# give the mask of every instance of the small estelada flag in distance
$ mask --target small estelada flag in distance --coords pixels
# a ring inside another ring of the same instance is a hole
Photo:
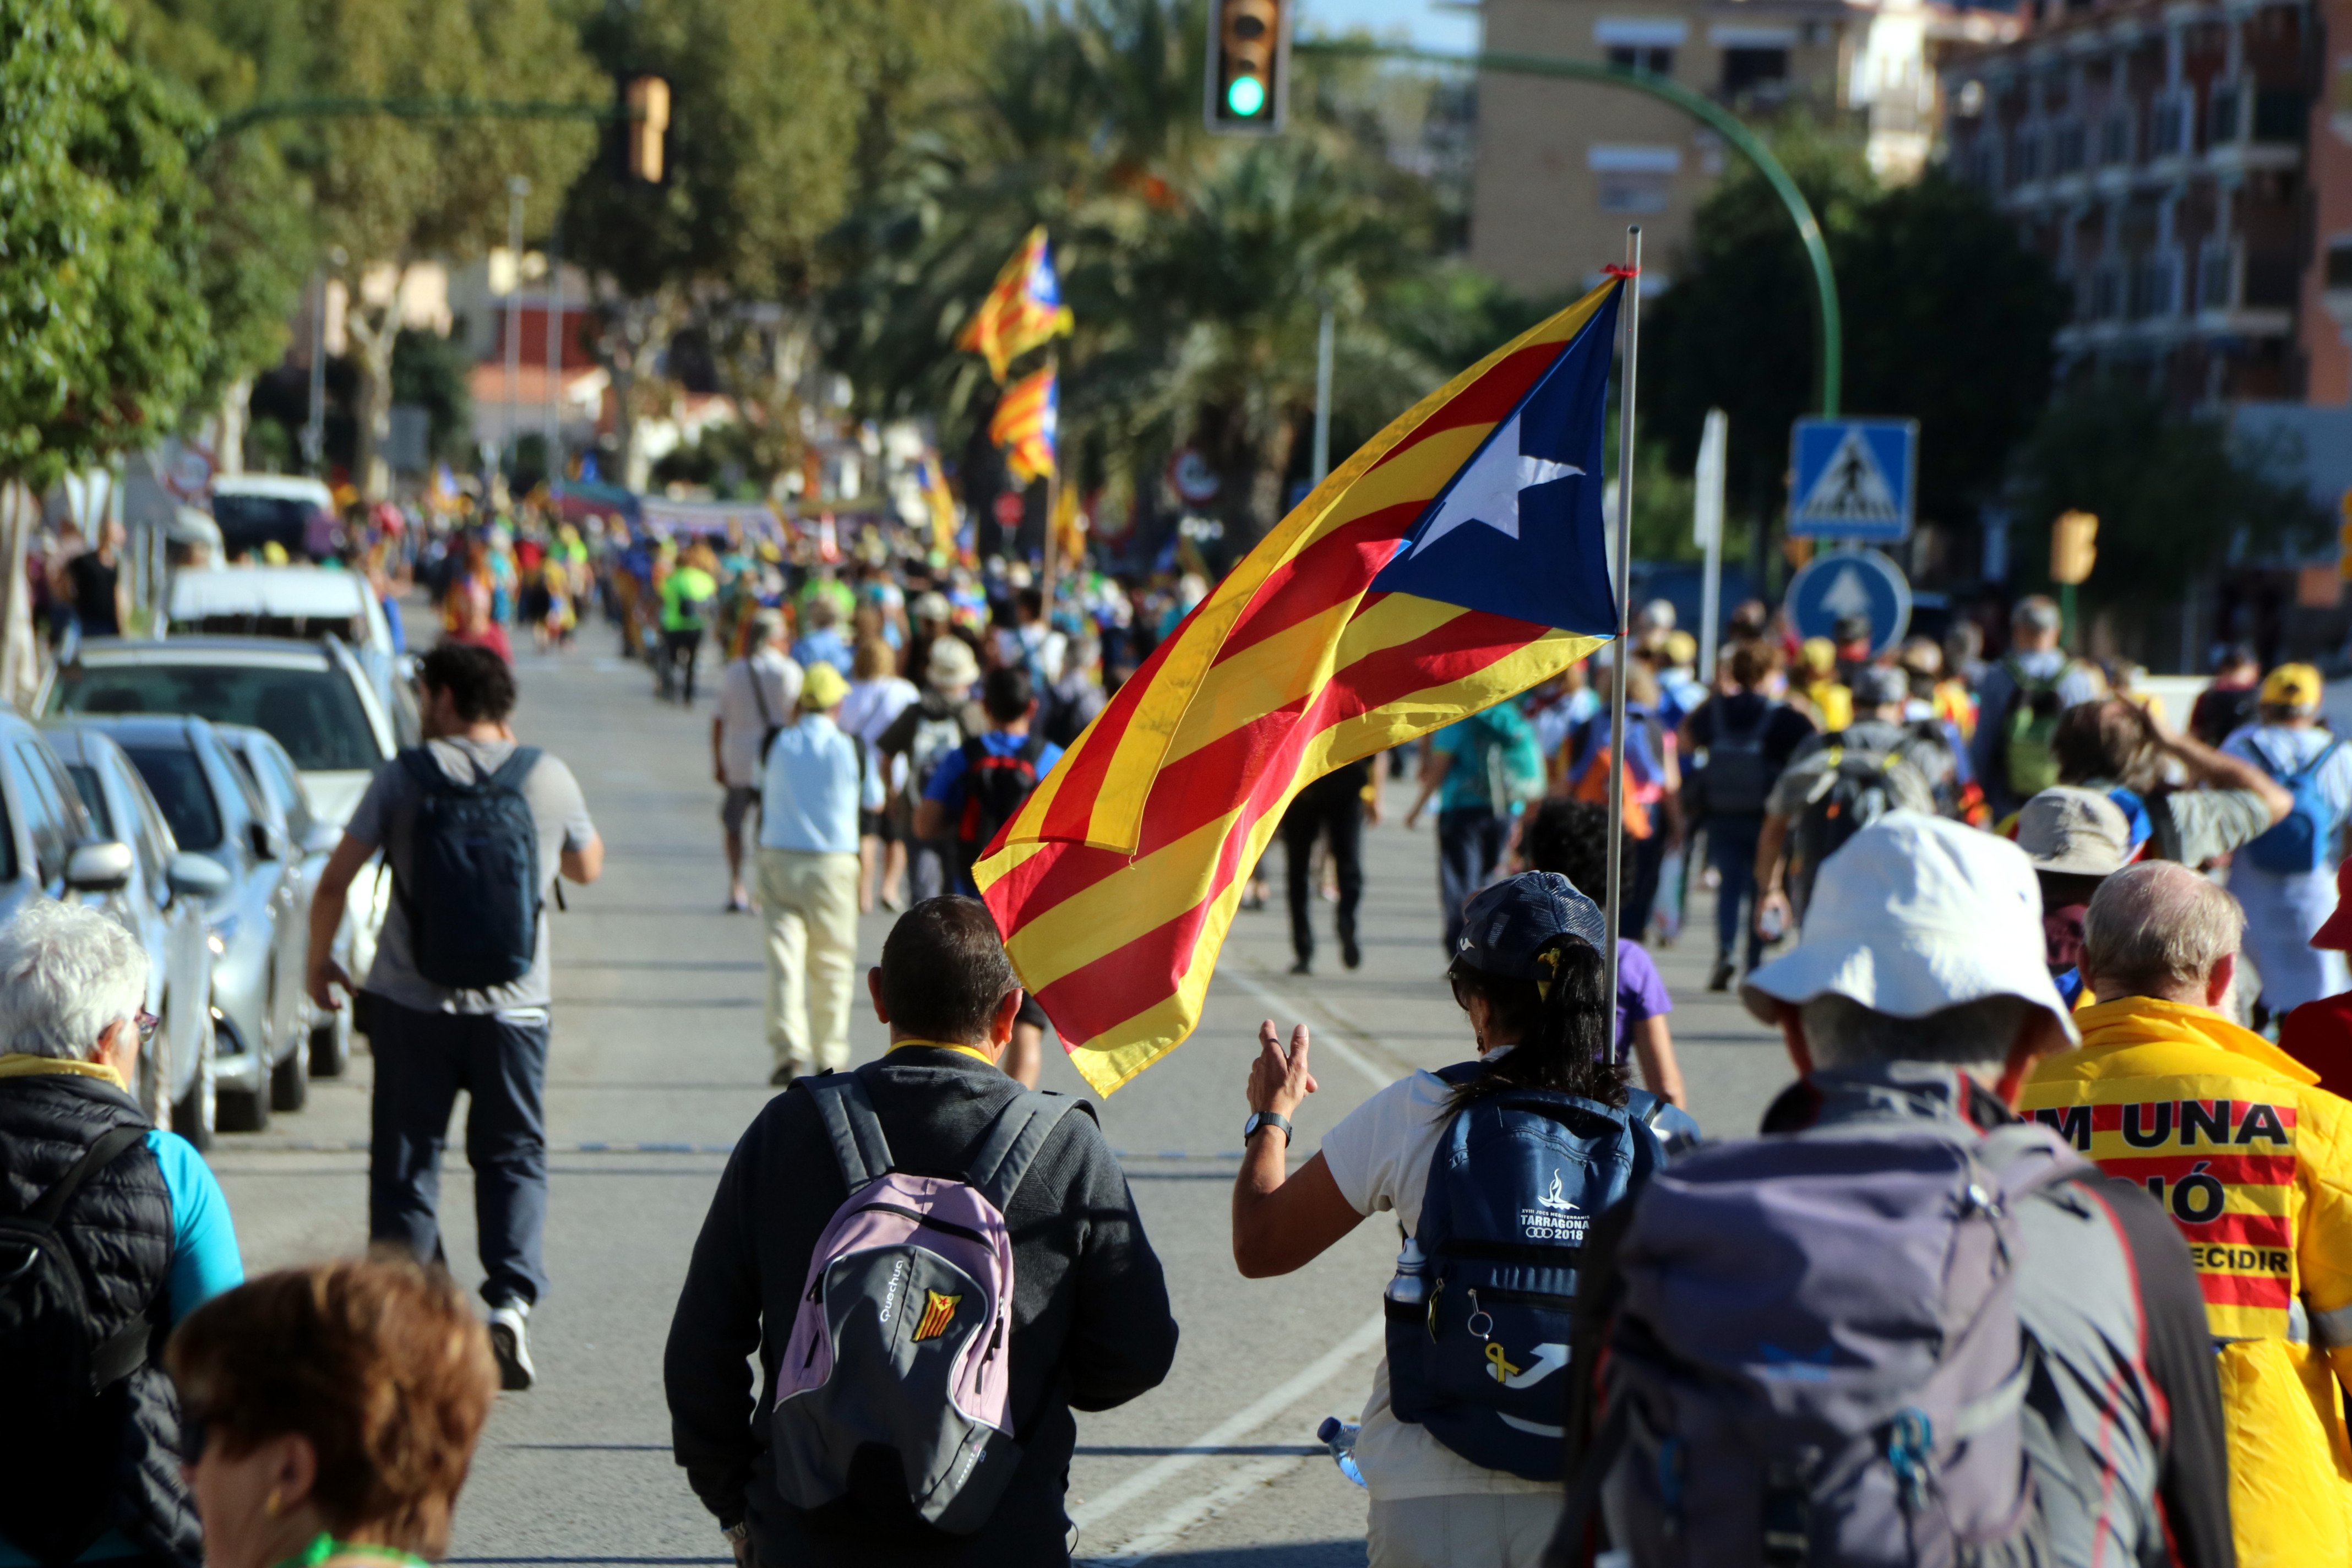
[[[1220,948],[1247,879],[1295,794],[1323,773],[1468,717],[1561,672],[1608,641],[1618,624],[1601,520],[1603,420],[1622,279],[1617,278],[1493,353],[1400,416],[1315,489],[1157,648],[1042,781],[991,846],[975,876],[1021,980],[1052,1019],[1081,1076],[1106,1094],[1184,1040],[1198,1020]]]
[[[1020,250],[1009,260],[956,341],[957,349],[982,353],[997,383],[1003,383],[1013,361],[1024,353],[1073,330],[1073,316],[1063,301],[1045,227],[1040,225],[1030,233]]]
[[[951,1324],[961,1299],[961,1294],[947,1294],[927,1289],[925,1309],[912,1338],[919,1342],[938,1338],[943,1334]]]
[[[990,440],[1005,451],[1008,469],[1022,485],[1055,473],[1058,415],[1058,395],[1055,372],[1050,365],[1024,377],[1003,391],[989,426]]]

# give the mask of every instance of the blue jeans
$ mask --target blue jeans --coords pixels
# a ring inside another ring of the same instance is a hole
[[[1444,945],[1449,960],[1457,948],[1464,923],[1463,910],[1468,900],[1492,880],[1508,846],[1513,822],[1508,816],[1498,816],[1486,805],[1441,811],[1437,818],[1440,891],[1444,925]]]
[[[1746,934],[1746,968],[1753,968],[1759,963],[1761,943],[1754,929],[1753,907],[1755,889],[1754,867],[1762,824],[1761,815],[1709,815],[1706,824],[1707,862],[1719,875],[1717,911],[1718,961],[1732,957],[1744,928]]]

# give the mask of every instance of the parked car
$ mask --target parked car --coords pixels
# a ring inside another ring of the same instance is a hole
[[[167,613],[169,635],[239,635],[306,641],[337,638],[351,649],[367,673],[380,702],[392,718],[398,743],[415,744],[418,729],[415,700],[406,679],[406,662],[396,647],[392,622],[362,574],[309,566],[243,567],[179,573],[173,579]]]
[[[215,1122],[216,1047],[212,1012],[212,955],[205,909],[228,890],[228,874],[212,859],[182,849],[141,774],[117,743],[95,728],[68,724],[45,731],[72,783],[94,837],[129,845],[136,863],[121,892],[96,896],[139,939],[150,960],[148,1008],[161,1023],[141,1057],[137,1096],[154,1122],[178,1131],[199,1149],[209,1147]]]
[[[285,750],[298,771],[314,817],[339,827],[348,819],[379,767],[394,756],[400,741],[396,728],[352,653],[336,637],[311,643],[261,637],[200,637],[162,639],[93,639],[83,644],[76,661],[55,669],[46,679],[35,711],[52,716],[145,713],[187,714],[214,722],[247,724],[268,731]],[[389,877],[379,859],[352,885],[352,973],[363,973],[373,956],[389,891]]]
[[[209,724],[200,718],[150,715],[84,720],[83,727],[102,732],[121,745],[145,781],[180,847],[212,858],[226,874],[228,887],[207,906],[215,1037],[216,1124],[225,1131],[252,1131],[266,1129],[273,1111],[299,1110],[308,1097],[310,1004],[304,989],[309,917],[299,848],[286,842],[256,790]]]
[[[329,857],[341,837],[340,827],[317,818],[296,768],[280,745],[266,731],[246,725],[215,725],[215,732],[254,787],[270,826],[290,847],[300,872],[300,902],[307,933],[310,903]],[[309,1071],[313,1077],[338,1078],[348,1064],[352,1047],[352,1009],[347,1006],[320,1016],[313,1007],[309,1041]],[[333,950],[338,962],[352,973],[354,937],[353,921],[348,910]]]
[[[275,543],[291,558],[322,559],[333,553],[341,536],[331,492],[320,479],[299,476],[248,474],[216,478],[212,484],[211,505],[227,558],[233,562],[259,553]]]

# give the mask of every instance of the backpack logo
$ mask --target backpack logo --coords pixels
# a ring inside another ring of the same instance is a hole
[[[1555,1168],[1551,1180],[1549,1194],[1538,1197],[1538,1202],[1541,1207],[1556,1211],[1573,1212],[1579,1206],[1563,1196],[1563,1184],[1560,1173]]]
[[[945,1294],[927,1289],[925,1310],[912,1338],[916,1342],[936,1339],[943,1335],[950,1325],[962,1298],[961,1294]]]
[[[1564,1195],[1561,1173],[1555,1167],[1549,1191],[1535,1196],[1536,1206],[1518,1209],[1520,1233],[1525,1239],[1581,1246],[1590,1218],[1573,1201]]]

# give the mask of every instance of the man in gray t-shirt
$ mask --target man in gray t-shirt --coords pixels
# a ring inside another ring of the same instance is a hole
[[[353,995],[374,1057],[369,1203],[371,1240],[401,1246],[425,1262],[443,1259],[437,1216],[439,1163],[457,1092],[470,1095],[465,1145],[476,1179],[477,1225],[492,1342],[506,1389],[527,1389],[536,1378],[524,1335],[525,1316],[547,1287],[541,1247],[547,1196],[543,1094],[550,1023],[550,923],[547,915],[557,875],[585,885],[600,876],[604,850],[576,780],[562,760],[542,753],[516,785],[531,816],[541,886],[531,965],[520,978],[489,989],[452,989],[418,973],[409,895],[415,829],[427,793],[403,757],[380,769],[323,871],[312,905],[308,984],[313,1001],[330,1010],[342,1005],[337,988]],[[514,755],[518,745],[506,722],[517,698],[512,674],[495,652],[446,642],[426,654],[419,672],[425,755],[456,784],[485,782]],[[392,868],[394,885],[373,967],[358,987],[331,957],[352,877],[380,850]]]

